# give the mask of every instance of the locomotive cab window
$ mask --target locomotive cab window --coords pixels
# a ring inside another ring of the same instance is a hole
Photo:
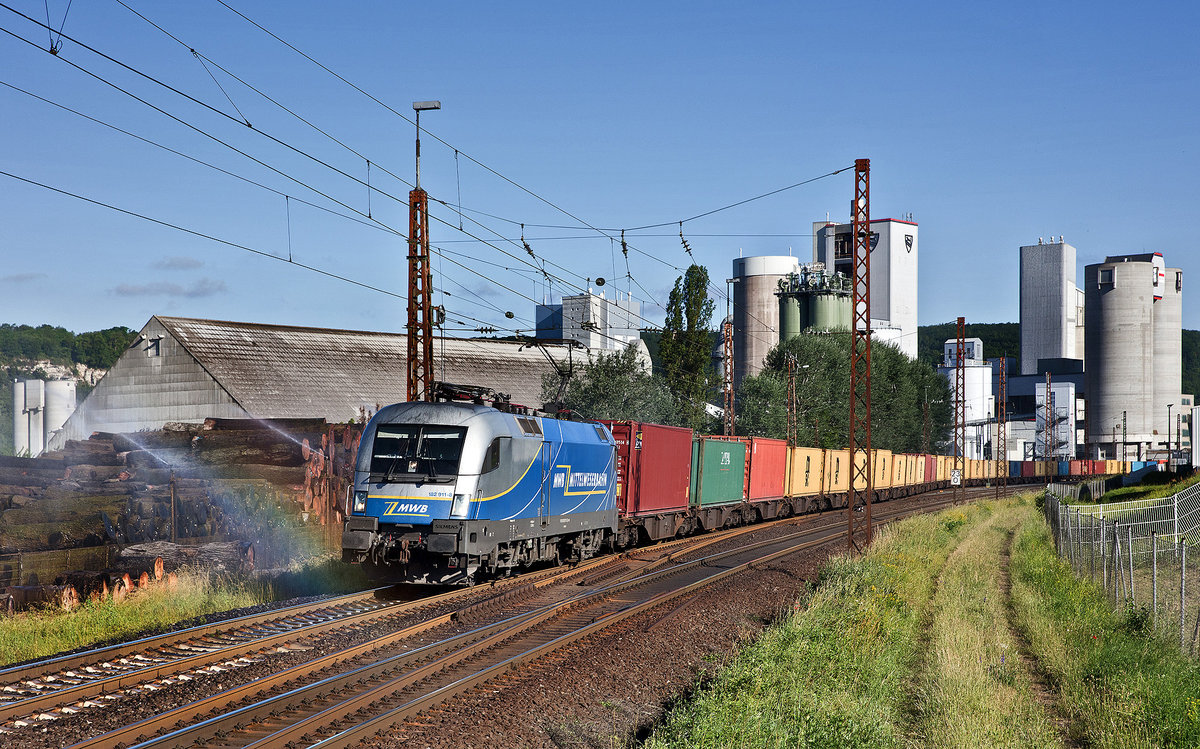
[[[504,439],[512,439],[504,437],[496,437],[490,444],[485,453],[480,473],[486,474],[498,469],[501,463],[501,441]]]
[[[371,481],[428,481],[451,480],[457,475],[465,434],[465,428],[433,425],[401,425],[389,424],[379,426],[374,437],[370,471]]]

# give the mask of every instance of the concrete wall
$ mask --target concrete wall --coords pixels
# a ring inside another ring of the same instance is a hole
[[[1076,343],[1078,304],[1076,282],[1076,249],[1067,243],[1059,242],[1020,247],[1020,307],[1021,375],[1038,374],[1037,360],[1045,358],[1076,358],[1078,354]]]

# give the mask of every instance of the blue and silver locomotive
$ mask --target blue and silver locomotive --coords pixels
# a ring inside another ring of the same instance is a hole
[[[508,413],[474,404],[410,402],[392,405],[380,410],[365,428],[358,452],[352,496],[342,542],[344,560],[363,563],[374,577],[395,581],[441,584],[470,584],[484,576],[501,574],[541,561],[553,563],[590,557],[611,539],[617,525],[614,440],[608,429],[599,423],[567,421]]]

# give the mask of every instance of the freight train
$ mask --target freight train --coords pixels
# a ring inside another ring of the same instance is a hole
[[[381,409],[365,428],[358,451],[342,540],[343,560],[364,564],[373,577],[391,581],[463,586],[536,564],[583,560],[597,554],[705,531],[810,512],[847,507],[851,471],[849,450],[791,447],[776,438],[699,436],[690,429],[627,421],[580,422],[512,413],[473,403],[400,403]],[[873,502],[949,487],[954,461],[953,457],[874,450],[871,454]],[[1129,472],[1130,464],[1117,461],[1010,462],[1009,482],[1044,482],[1055,476],[1088,476]],[[962,479],[966,485],[981,485],[996,478],[996,461],[966,459]]]

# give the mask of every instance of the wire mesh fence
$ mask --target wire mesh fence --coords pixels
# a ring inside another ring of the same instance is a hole
[[[1058,487],[1051,485],[1046,492],[1045,511],[1059,555],[1067,560],[1078,575],[1088,577],[1101,586],[1114,603],[1140,609],[1148,615],[1154,628],[1178,640],[1183,651],[1195,654],[1200,638],[1200,483],[1169,497],[1106,504],[1072,505]]]

